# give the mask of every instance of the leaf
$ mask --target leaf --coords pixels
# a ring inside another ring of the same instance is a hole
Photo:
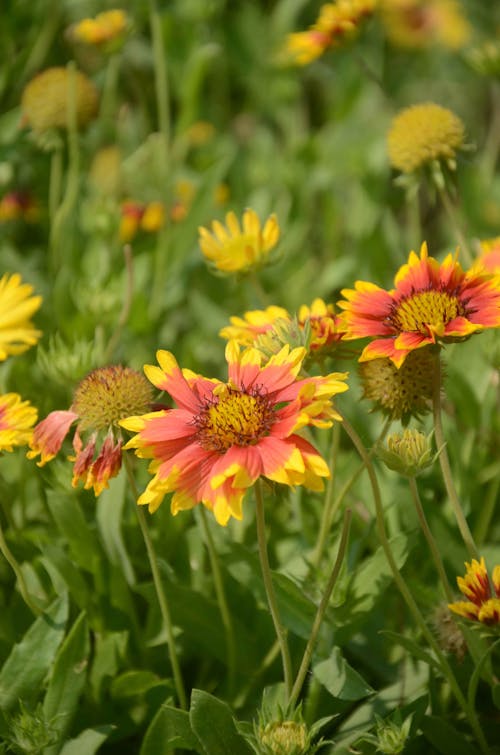
[[[54,601],[47,611],[37,618],[19,643],[15,645],[0,671],[0,709],[7,712],[21,699],[37,690],[42,682],[48,671],[64,635],[65,627],[68,616],[68,600],[66,593]]]
[[[479,755],[479,751],[466,739],[463,733],[458,731],[442,718],[435,716],[425,716],[420,723],[420,728],[425,736],[438,752],[444,755],[471,755]]]
[[[191,707],[189,715],[192,729],[203,746],[202,755],[254,755],[250,746],[247,742],[238,732],[234,721],[232,712],[228,705],[210,694],[201,690],[194,689],[191,696]]]
[[[68,731],[77,708],[79,699],[86,681],[86,672],[90,647],[86,615],[83,611],[75,622],[71,630],[59,650],[57,655],[44,701],[44,713],[47,720],[53,722],[54,727],[58,733],[58,742],[44,751],[44,755],[56,755]]]
[[[397,644],[398,644],[405,648],[415,658],[423,661],[430,666],[433,667],[442,673],[441,667],[438,661],[428,651],[424,649],[411,639],[398,633],[387,630],[381,630],[381,634],[387,637]]]
[[[204,751],[192,730],[188,712],[180,710],[171,706],[164,705],[158,710],[146,732],[139,755],[170,755],[175,748],[187,749],[204,755]]]
[[[94,565],[101,552],[99,541],[89,527],[81,510],[76,496],[70,496],[50,489],[47,493],[47,502],[58,528],[66,541],[75,560],[86,571],[94,572]]]
[[[484,653],[478,662],[477,662],[469,682],[467,694],[468,703],[471,710],[475,709],[475,705],[477,689],[482,673],[486,663],[490,658],[494,649],[496,649],[500,643],[500,639],[494,642]]]
[[[315,677],[330,693],[334,697],[338,699],[352,701],[361,699],[375,692],[366,681],[362,678],[360,674],[351,667],[344,658],[341,652],[340,648],[336,647],[328,659],[321,661],[313,666],[312,672]]]
[[[112,725],[102,725],[82,731],[77,737],[66,742],[59,754],[60,755],[94,755],[102,744],[109,736],[115,727]]]
[[[109,488],[104,490],[101,494],[96,509],[96,520],[106,553],[111,563],[121,568],[128,584],[133,585],[135,581],[135,574],[123,538],[121,529],[122,515],[126,497],[126,475],[123,469],[117,477],[109,480]]]
[[[151,671],[145,670],[128,670],[112,680],[110,691],[112,697],[116,699],[125,698],[143,695],[152,688],[165,683],[157,675]]]

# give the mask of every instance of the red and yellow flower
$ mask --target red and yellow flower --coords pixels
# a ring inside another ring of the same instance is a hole
[[[14,446],[26,445],[31,439],[33,432],[33,427],[37,418],[37,410],[27,401],[23,401],[19,395],[15,393],[0,394],[0,452],[6,451],[11,452]]]
[[[357,281],[354,290],[344,289],[341,294],[346,298],[337,305],[344,310],[345,340],[369,337],[373,339],[362,352],[360,362],[383,357],[390,358],[398,368],[411,351],[428,345],[463,339],[484,329],[500,326],[500,282],[496,277],[474,269],[464,272],[454,255],[449,254],[442,264],[428,255],[427,245],[423,243],[418,257],[414,251],[410,253],[408,263],[401,267],[395,278],[395,288],[387,291],[370,282]]]
[[[74,455],[67,458],[74,463],[72,484],[75,488],[81,480],[85,489],[93,488],[96,497],[108,486],[109,480],[117,475],[121,467],[123,443],[118,421],[137,411],[147,411],[152,399],[152,387],[141,374],[130,368],[118,365],[95,369],[82,380],[75,391],[72,404],[69,410],[55,410],[36,425],[27,455],[31,459],[41,456],[37,466],[43,466],[57,455],[73,424],[77,423],[73,438]]]
[[[473,558],[471,563],[465,563],[466,571],[465,577],[457,577],[457,583],[460,590],[467,600],[447,604],[450,610],[462,617],[488,625],[500,625],[500,565],[495,566],[490,580],[483,557],[479,562]]]
[[[500,275],[500,237],[496,237],[489,239],[480,241],[480,253],[474,264],[474,269],[480,270],[481,269],[489,274]]]
[[[130,22],[126,12],[121,9],[112,9],[98,14],[93,18],[85,18],[73,25],[70,30],[71,36],[78,42],[99,47],[107,45],[112,42],[117,43],[122,41],[127,31]]]
[[[411,49],[426,48],[436,44],[452,49],[457,49],[464,46],[468,41],[471,35],[471,27],[463,13],[460,4],[453,0],[382,0],[379,4],[381,16],[389,39],[396,46]]]
[[[151,459],[150,472],[155,475],[137,501],[154,513],[167,493],[172,493],[171,510],[174,515],[201,503],[213,512],[218,523],[225,525],[231,517],[242,519],[242,502],[246,492],[261,475],[272,481],[292,486],[301,485],[313,490],[323,490],[323,478],[330,476],[328,466],[318,451],[298,432],[307,426],[326,427],[340,418],[330,402],[333,396],[346,390],[345,374],[335,373],[322,377],[298,378],[307,351],[303,348],[290,349],[287,345],[266,361],[261,352],[252,347],[241,349],[235,341],[227,343],[228,382],[206,378],[180,367],[172,354],[161,350],[157,352],[158,366],[146,365],[145,372],[150,381],[159,389],[167,392],[177,404],[176,408],[123,419],[120,425],[137,434],[127,443],[126,448],[134,448],[138,456]]]

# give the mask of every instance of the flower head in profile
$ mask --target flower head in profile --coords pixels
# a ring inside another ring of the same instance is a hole
[[[30,81],[23,90],[21,102],[21,108],[23,115],[23,122],[36,132],[41,133],[53,128],[68,128],[68,96],[71,89],[74,94],[77,127],[83,128],[95,117],[98,107],[98,96],[96,88],[90,79],[83,73],[79,71],[71,71],[64,67],[53,67],[41,72]]]
[[[93,18],[86,18],[73,25],[70,30],[70,35],[75,41],[91,46],[111,48],[113,50],[123,41],[129,25],[129,19],[125,11],[121,9],[112,9],[98,14]]]
[[[31,318],[41,305],[42,300],[41,296],[32,296],[33,288],[30,284],[22,283],[20,274],[5,274],[0,279],[0,361],[4,361],[9,355],[16,355],[22,353],[37,343],[42,333],[33,326]]]
[[[11,452],[14,446],[27,445],[31,438],[33,433],[33,427],[37,419],[37,410],[27,401],[23,401],[19,395],[15,393],[0,394],[0,452],[6,451]]]
[[[465,46],[471,34],[471,28],[457,0],[380,0],[380,13],[389,40],[396,46],[411,49],[418,49],[438,45],[455,50]]]
[[[411,106],[399,112],[393,120],[387,138],[388,151],[391,166],[405,174],[410,174],[428,165],[444,163],[452,171],[456,166],[455,158],[458,150],[464,147],[465,130],[462,121],[450,110],[434,103],[423,103]]]
[[[36,425],[27,456],[32,459],[41,456],[37,466],[43,466],[57,455],[72,425],[76,424],[73,440],[74,455],[67,458],[74,462],[72,484],[75,488],[81,480],[85,489],[93,488],[96,497],[107,487],[109,479],[115,477],[121,468],[122,452],[122,437],[118,424],[121,419],[137,412],[144,412],[149,408],[152,398],[152,388],[141,374],[130,368],[121,366],[111,366],[96,369],[81,381],[75,391],[70,409],[51,412],[47,417]]]
[[[297,65],[307,65],[322,55],[326,50],[337,46],[355,34],[364,18],[372,14],[375,6],[375,0],[338,0],[334,2],[325,4],[321,7],[319,15],[314,24],[305,31],[293,33],[288,36],[284,53],[286,59]]]
[[[280,231],[276,216],[272,214],[266,221],[262,229],[260,219],[253,209],[246,209],[241,224],[233,211],[226,214],[226,226],[216,220],[212,222],[212,232],[203,227],[199,227],[199,242],[201,250],[206,259],[210,262],[220,271],[224,273],[246,272],[252,269],[259,268],[267,263],[271,252],[278,243]]]
[[[466,571],[465,577],[457,577],[457,583],[460,590],[467,600],[454,602],[448,605],[450,610],[462,617],[488,625],[500,625],[500,565],[495,566],[490,580],[483,557],[479,562],[473,558],[471,563],[465,563]]]
[[[414,251],[410,252],[408,263],[402,266],[395,277],[395,288],[387,291],[370,282],[357,281],[354,290],[344,289],[341,294],[346,298],[337,305],[344,310],[345,340],[367,337],[374,339],[362,351],[360,362],[385,357],[391,360],[399,368],[411,351],[428,345],[464,339],[487,328],[500,327],[500,281],[495,277],[473,269],[465,273],[455,257],[449,254],[441,265],[436,259],[428,256],[427,244],[423,243],[418,257]]]
[[[159,389],[167,392],[177,404],[176,408],[128,418],[119,424],[136,434],[125,447],[134,448],[138,456],[152,459],[149,470],[154,476],[138,500],[153,512],[159,507],[165,495],[172,492],[171,509],[173,515],[202,503],[213,512],[218,523],[225,525],[231,517],[242,519],[242,503],[246,491],[262,476],[272,481],[292,486],[301,485],[313,490],[323,490],[323,478],[329,476],[328,466],[318,452],[299,432],[307,426],[326,427],[339,418],[330,401],[333,396],[346,390],[345,374],[334,373],[323,377],[298,378],[306,349],[285,347],[266,361],[260,351],[252,347],[241,349],[235,341],[227,343],[228,382],[206,378],[179,367],[173,355],[165,350],[156,352],[160,367],[148,365],[144,369],[150,381]]]

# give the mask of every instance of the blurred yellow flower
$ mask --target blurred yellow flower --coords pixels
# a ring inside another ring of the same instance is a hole
[[[267,220],[262,229],[259,218],[254,210],[248,209],[243,213],[242,226],[233,211],[226,214],[226,226],[216,220],[212,222],[212,232],[203,227],[199,228],[199,242],[203,255],[219,270],[226,273],[243,272],[262,266],[267,262],[270,254],[279,240],[280,230],[276,216],[272,214]]]
[[[121,40],[125,33],[129,24],[129,20],[125,11],[121,9],[114,9],[97,14],[94,18],[86,18],[75,24],[71,28],[71,35],[76,41],[91,45],[101,46],[112,41]]]
[[[16,393],[0,394],[0,452],[6,451],[11,452],[14,446],[25,445],[31,440],[34,425],[37,419],[37,410],[27,401],[22,401],[20,396]]]
[[[36,132],[43,132],[51,128],[68,128],[68,94],[71,80],[73,81],[77,124],[79,128],[86,125],[95,117],[98,107],[98,96],[96,88],[92,82],[86,75],[79,71],[70,72],[65,67],[54,67],[45,70],[33,78],[25,87],[22,95],[21,106],[24,123],[29,126]]]
[[[246,312],[243,317],[233,316],[230,317],[230,325],[222,328],[218,335],[228,340],[235,340],[241,345],[252,345],[259,336],[269,331],[277,320],[291,321],[291,317],[287,310],[278,306],[271,305],[264,310],[254,310]]]
[[[497,237],[480,241],[480,253],[473,266],[474,271],[479,268],[488,273],[495,275],[500,275],[500,237]]]
[[[469,40],[471,33],[471,29],[459,3],[454,0],[380,0],[380,9],[381,17],[389,39],[394,45],[411,49],[428,47],[437,44],[452,49],[462,48]]]
[[[163,203],[159,201],[154,201],[146,205],[142,216],[140,225],[142,230],[151,233],[156,232],[164,226],[166,214],[165,213],[165,207]]]
[[[0,280],[0,361],[4,360],[10,355],[20,354],[36,344],[41,335],[41,331],[35,329],[30,319],[33,314],[38,310],[41,305],[42,300],[41,296],[32,296],[33,288],[30,284],[21,284],[21,275],[17,274],[4,274]]]
[[[375,7],[375,0],[336,0],[336,2],[326,4],[321,7],[319,15],[314,24],[308,30],[289,34],[285,46],[285,58],[298,65],[306,65],[321,56],[327,49],[338,45],[347,38],[355,34],[360,23],[364,18],[372,13]]]
[[[12,191],[3,196],[0,202],[0,223],[19,220],[29,223],[37,222],[40,215],[40,210],[37,201],[29,192],[21,191]]]
[[[399,112],[393,120],[387,138],[388,152],[391,165],[404,173],[412,173],[427,164],[437,161],[444,161],[448,168],[454,169],[456,152],[464,145],[465,130],[462,121],[452,111],[433,103],[424,103],[411,106]]]

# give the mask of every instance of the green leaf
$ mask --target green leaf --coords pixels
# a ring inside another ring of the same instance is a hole
[[[467,694],[468,703],[471,710],[475,710],[475,707],[477,688],[486,663],[490,658],[494,649],[496,649],[500,643],[500,639],[494,642],[484,653],[478,662],[477,662],[469,682]]]
[[[103,743],[109,736],[115,727],[111,725],[104,725],[84,730],[75,738],[67,741],[58,755],[94,755]]]
[[[121,568],[129,585],[135,584],[135,574],[123,538],[121,529],[122,515],[126,497],[126,486],[127,478],[123,469],[117,477],[109,480],[109,488],[104,490],[101,494],[96,509],[96,521],[103,543],[104,548],[111,563]]]
[[[442,671],[440,664],[428,651],[423,648],[410,638],[395,632],[388,630],[381,630],[381,634],[387,637],[395,643],[400,645],[406,649],[415,658],[423,661],[436,669],[441,673]]]
[[[49,669],[64,635],[65,627],[68,616],[68,596],[64,594],[54,601],[47,611],[37,618],[19,643],[15,645],[0,671],[0,710],[7,711],[15,706],[18,701],[26,696],[31,695],[38,689]]]
[[[340,648],[336,647],[328,659],[321,661],[313,666],[312,671],[315,677],[330,693],[334,697],[339,699],[352,701],[361,699],[375,692],[366,681],[362,678],[360,674],[351,667],[344,658],[341,652]]]
[[[204,751],[192,730],[188,712],[169,706],[165,705],[158,710],[145,735],[139,755],[170,755],[175,748],[187,749],[204,755]]]
[[[112,681],[110,691],[113,698],[118,699],[143,695],[152,688],[164,683],[157,675],[151,671],[145,670],[130,670],[121,674]]]
[[[425,736],[438,752],[444,755],[471,755],[479,755],[479,751],[466,739],[463,733],[458,731],[442,718],[435,716],[425,716],[420,723],[420,728]]]
[[[191,698],[190,719],[192,730],[203,745],[202,754],[210,755],[253,755],[253,751],[245,739],[238,733],[231,710],[227,704],[204,691],[194,689]]]
[[[44,713],[47,719],[54,722],[54,726],[59,735],[58,742],[44,751],[44,755],[56,755],[68,731],[77,708],[79,699],[85,684],[88,659],[90,648],[87,619],[83,611],[75,622],[72,628],[58,652],[47,691],[44,701]]]
[[[55,490],[48,490],[47,495],[47,502],[58,528],[66,541],[75,560],[82,568],[88,571],[94,571],[94,566],[101,552],[99,541],[89,527],[81,510],[77,497],[67,495]]]

